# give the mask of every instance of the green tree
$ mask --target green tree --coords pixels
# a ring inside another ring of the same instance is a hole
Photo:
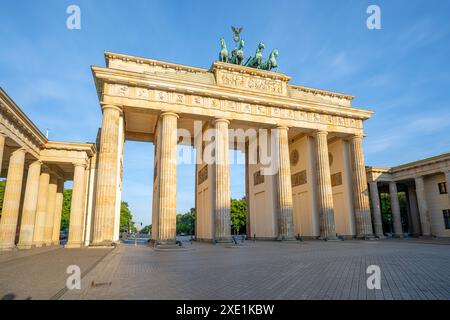
[[[233,230],[235,234],[238,234],[245,233],[247,210],[247,204],[245,196],[241,199],[231,199],[231,225]]]
[[[195,209],[191,207],[190,211],[184,214],[178,214],[177,217],[176,231],[178,235],[179,234],[183,233],[189,235],[193,235],[195,232]]]
[[[63,206],[61,220],[61,225],[60,230],[65,230],[69,228],[70,214],[71,207],[72,189],[65,189],[63,192]]]
[[[152,225],[149,225],[145,226],[143,229],[142,227],[141,233],[146,234],[151,234],[152,229]]]
[[[131,232],[135,231],[135,228],[133,220],[132,222],[133,217],[130,209],[129,208],[128,203],[124,201],[121,202],[120,221],[120,230],[123,231]]]

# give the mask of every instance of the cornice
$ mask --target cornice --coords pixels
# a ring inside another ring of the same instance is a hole
[[[194,94],[202,96],[224,99],[228,99],[237,101],[270,106],[276,106],[284,108],[291,108],[295,110],[309,111],[340,116],[350,116],[362,120],[367,120],[373,115],[372,111],[351,107],[340,106],[325,103],[293,98],[286,96],[275,96],[268,94],[257,92],[252,92],[245,90],[201,83],[165,77],[161,75],[144,74],[131,71],[92,66],[92,70],[100,100],[103,93],[103,84],[108,82],[113,83],[131,86],[140,86],[155,89]]]

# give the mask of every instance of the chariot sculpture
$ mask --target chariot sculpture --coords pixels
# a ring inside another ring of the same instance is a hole
[[[264,42],[260,42],[257,48],[254,56],[250,56],[243,64],[244,58],[244,51],[245,41],[241,38],[240,34],[243,29],[242,27],[238,28],[232,26],[231,28],[233,33],[233,39],[236,45],[234,49],[232,50],[231,55],[229,55],[225,39],[222,37],[220,40],[221,45],[221,49],[219,55],[219,61],[233,64],[242,65],[249,67],[265,70],[271,71],[273,69],[278,70],[277,58],[279,54],[278,49],[274,49],[267,60],[263,62],[263,51],[265,48]]]

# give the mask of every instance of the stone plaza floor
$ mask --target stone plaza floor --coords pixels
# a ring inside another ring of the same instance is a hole
[[[56,249],[4,260],[0,255],[0,297],[14,297],[18,299],[215,299],[444,299],[450,299],[450,241],[405,239],[398,240],[325,242],[321,241],[289,242],[246,242],[244,247],[233,247],[194,242],[190,251],[161,252],[144,245],[123,244],[115,249]],[[65,290],[66,266],[70,264],[79,264],[83,276],[80,290]],[[366,270],[369,265],[378,265],[381,270],[381,290],[368,290],[366,283],[367,277]]]
[[[191,250],[183,252],[158,252],[146,246],[123,245],[110,253],[82,282],[83,290],[69,291],[61,298],[66,299],[450,299],[450,243],[446,241],[423,241],[411,239],[399,240],[326,242],[320,241],[292,242],[246,242],[246,247],[231,247],[201,243],[194,243]],[[366,270],[369,265],[378,265],[381,270],[381,290],[368,290],[366,283],[367,277]]]

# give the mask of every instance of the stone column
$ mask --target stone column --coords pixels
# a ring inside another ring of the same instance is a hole
[[[15,240],[21,196],[26,151],[22,149],[17,150],[13,151],[10,157],[5,190],[4,195],[3,208],[0,223],[0,250],[11,250],[15,248]]]
[[[356,236],[359,238],[364,238],[373,236],[372,223],[370,213],[370,207],[368,193],[368,188],[364,160],[362,144],[362,135],[354,135],[349,139],[351,152],[351,163],[353,174],[352,173],[354,206],[356,229]]]
[[[396,182],[392,181],[390,182],[389,183],[389,189],[391,201],[391,208],[393,224],[394,232],[394,237],[403,237],[403,233],[401,221],[401,215],[398,196],[398,192]]]
[[[280,126],[281,127],[277,127],[277,133],[278,138],[277,149],[278,176],[277,174],[278,182],[278,188],[277,192],[278,198],[278,240],[289,240],[294,239],[293,222],[293,204],[291,180],[290,161],[289,157],[288,134],[288,128]]]
[[[33,238],[35,223],[37,204],[38,199],[39,183],[40,176],[41,170],[41,161],[37,160],[29,165],[27,180],[26,184],[25,195],[22,213],[20,232],[19,238],[19,242],[17,246],[20,249],[30,249],[33,243]]]
[[[380,238],[384,238],[384,236],[382,224],[382,219],[380,202],[379,195],[378,186],[376,181],[372,181],[371,183],[370,181],[370,189],[373,212],[374,222],[375,235]]]
[[[41,167],[41,174],[39,180],[39,185],[37,205],[35,223],[33,238],[33,243],[36,247],[40,247],[43,245],[44,241],[45,226],[47,205],[50,174],[46,167]]]
[[[57,187],[57,178],[53,175],[51,175],[50,178],[47,196],[47,205],[45,222],[44,235],[44,245],[48,246],[52,245],[52,240],[54,220],[55,206],[56,195]]]
[[[410,213],[411,220],[410,222],[412,226],[412,235],[415,236],[419,236],[420,234],[420,222],[418,208],[416,194],[413,185],[409,184],[407,185],[408,193],[408,197]]]
[[[111,105],[103,105],[103,113],[98,166],[97,182],[95,206],[93,236],[91,245],[96,246],[111,245],[114,240],[116,194],[118,166],[118,155],[119,123],[122,111],[119,107]]]
[[[58,179],[57,183],[57,187],[55,203],[54,222],[53,226],[52,239],[52,244],[55,245],[59,245],[60,243],[60,236],[61,220],[63,204],[64,179]]]
[[[2,166],[3,156],[5,143],[6,137],[6,135],[4,133],[0,132],[0,172],[1,174]]]
[[[69,230],[68,241],[65,248],[77,248],[81,247],[83,243],[83,239],[82,239],[84,223],[83,219],[85,210],[85,168],[87,166],[83,163],[75,163],[74,166],[74,174],[72,194],[70,215]]]
[[[421,226],[422,231],[422,235],[426,236],[430,236],[431,234],[431,227],[430,222],[429,211],[425,194],[424,180],[422,176],[420,176],[415,178],[415,182],[417,199],[419,211]]]
[[[231,205],[230,186],[230,168],[228,132],[228,126],[231,122],[226,119],[215,119],[214,124],[216,132],[215,138],[215,161],[214,165],[215,177],[215,183],[216,187],[214,199],[214,210],[215,232],[214,239],[218,242],[229,242],[231,239],[231,224],[230,209]]]
[[[334,210],[332,193],[331,178],[329,163],[328,149],[327,136],[327,132],[323,131],[318,131],[314,134],[315,142],[315,151],[317,171],[318,204],[320,223],[320,238],[330,240],[336,239],[335,223],[334,218]]]
[[[177,180],[177,123],[178,115],[171,112],[163,112],[160,117],[161,130],[158,139],[161,139],[161,146],[159,154],[160,168],[159,188],[158,225],[158,244],[173,244],[176,240],[176,202]]]

